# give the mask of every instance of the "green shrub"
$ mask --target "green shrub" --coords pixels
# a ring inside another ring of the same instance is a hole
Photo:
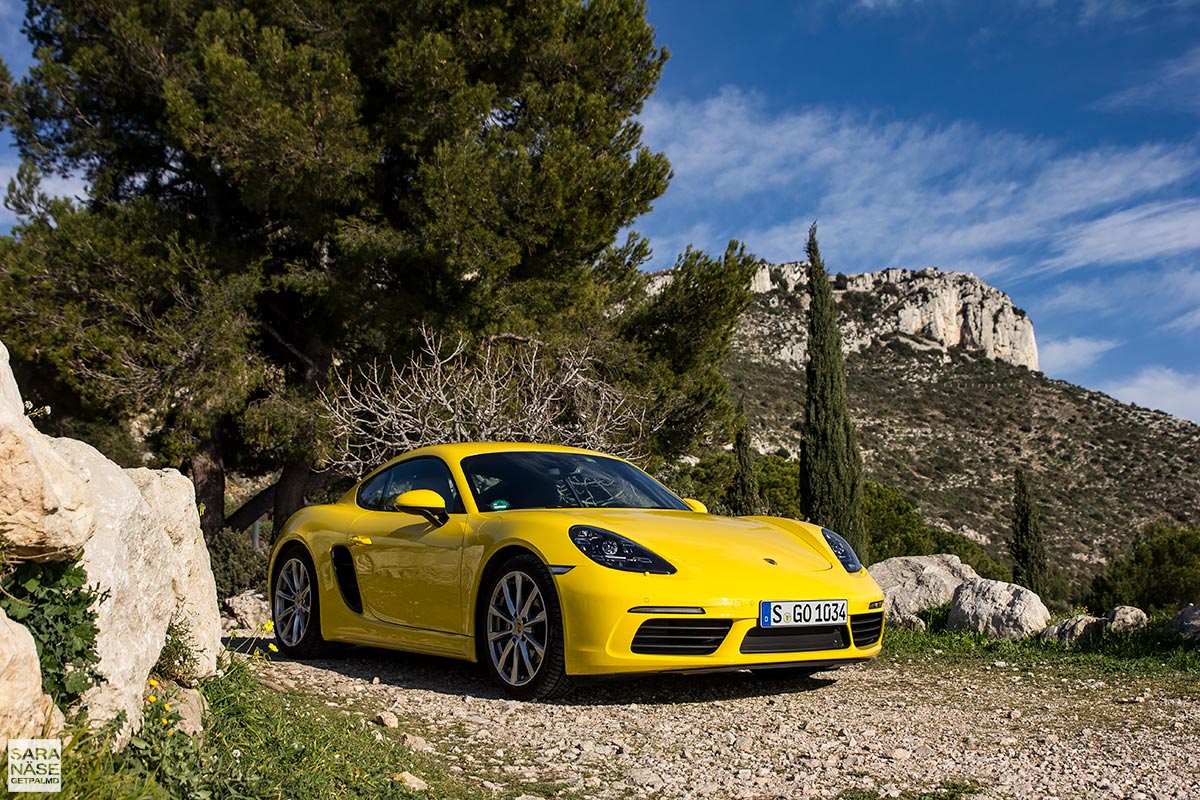
[[[1190,603],[1200,603],[1200,527],[1176,527],[1160,524],[1151,524],[1144,529],[1142,536],[1130,555],[1114,559],[1107,572],[1094,578],[1088,606],[1099,610],[1110,609],[1118,605],[1131,604],[1150,611],[1160,609],[1173,611]]]
[[[95,666],[99,659],[95,649],[97,632],[93,604],[106,597],[87,585],[87,575],[77,559],[48,562],[20,561],[7,563],[7,571],[0,580],[0,606],[10,618],[26,627],[34,637],[40,662],[44,689],[60,707],[68,707],[96,682]]]
[[[246,534],[225,530],[215,536],[208,546],[219,600],[229,598],[251,589],[266,593],[268,579],[267,574],[268,557],[265,552],[255,550]]]
[[[158,659],[151,671],[154,676],[182,684],[188,683],[195,677],[197,664],[194,641],[187,623],[181,620],[172,620],[168,625],[165,642]]]

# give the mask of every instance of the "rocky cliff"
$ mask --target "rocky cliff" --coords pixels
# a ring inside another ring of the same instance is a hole
[[[835,295],[840,307],[844,350],[848,353],[859,352],[888,337],[899,336],[918,349],[960,348],[1017,366],[1038,370],[1038,354],[1032,321],[1005,294],[970,274],[928,268],[917,271],[897,269],[834,278]],[[763,264],[752,280],[754,302],[743,318],[735,339],[735,349],[753,359],[800,367],[806,359],[807,336],[805,311],[809,301],[805,263],[795,262],[777,265]]]

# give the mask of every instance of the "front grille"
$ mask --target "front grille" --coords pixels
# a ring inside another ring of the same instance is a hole
[[[803,652],[842,649],[848,647],[849,643],[846,626],[815,626],[770,628],[754,627],[744,637],[740,651],[744,654]]]
[[[631,650],[637,654],[670,655],[709,655],[715,652],[724,640],[732,624],[732,620],[726,619],[663,618],[647,620],[640,626],[632,641]]]
[[[883,626],[883,612],[875,612],[866,614],[852,615],[850,625],[855,646],[860,648],[872,645],[879,641]]]

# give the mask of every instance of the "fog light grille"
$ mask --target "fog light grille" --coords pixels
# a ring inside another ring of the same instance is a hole
[[[646,620],[639,628],[631,645],[632,652],[638,654],[669,655],[710,655],[718,649],[732,626],[732,619],[705,619],[671,618]]]
[[[851,630],[855,646],[860,648],[869,646],[878,642],[881,636],[883,624],[883,612],[854,615],[851,616]]]

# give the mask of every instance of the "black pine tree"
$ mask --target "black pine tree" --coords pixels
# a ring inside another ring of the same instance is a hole
[[[1011,526],[1012,535],[1009,544],[1009,552],[1014,561],[1014,582],[1040,594],[1044,593],[1047,587],[1048,562],[1043,534],[1029,484],[1022,469],[1017,468],[1014,473],[1014,487]]]
[[[862,514],[862,463],[847,405],[845,371],[836,307],[829,278],[819,251],[815,222],[810,228],[807,247],[808,279],[811,300],[808,324],[809,340],[806,370],[807,392],[800,462],[800,506],[809,521],[838,532],[852,544],[863,563],[867,563],[869,544]]]
[[[734,480],[729,490],[727,501],[731,514],[739,516],[752,515],[762,513],[762,500],[754,468],[754,459],[750,439],[749,425],[744,412],[744,404],[740,404],[736,421],[735,445],[734,449],[737,462]]]

